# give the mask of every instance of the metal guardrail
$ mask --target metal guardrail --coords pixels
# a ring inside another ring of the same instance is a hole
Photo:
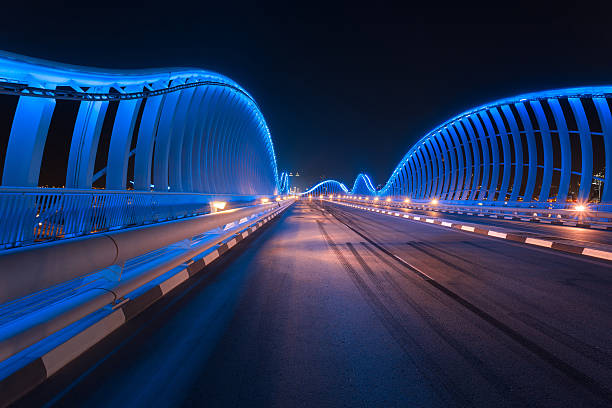
[[[222,240],[236,233],[234,229],[225,230],[213,241],[191,242],[192,238],[212,229],[239,221],[246,223],[256,221],[267,215],[282,211],[292,205],[293,199],[283,201],[246,207],[203,216],[83,238],[63,241],[37,246],[6,251],[0,255],[0,304],[8,300],[20,298],[26,293],[32,293],[33,285],[37,285],[38,289],[51,287],[54,283],[64,282],[100,270],[101,265],[122,264],[127,260],[144,255],[148,257],[157,249],[165,248],[169,245],[186,244],[159,256],[152,255],[150,263],[137,261],[125,278],[98,281],[96,285],[45,307],[43,312],[37,312],[27,318],[21,318],[4,325],[0,333],[0,362],[36,342],[121,298],[206,250]],[[21,274],[19,279],[14,279],[17,273]],[[45,273],[40,274],[42,266]]]
[[[166,193],[113,190],[86,190],[55,188],[0,188],[0,249],[12,248],[65,238],[75,237],[100,232],[205,214],[211,212],[210,203],[214,201],[253,201],[258,198],[254,196],[226,196],[191,193]]]
[[[429,211],[438,211],[442,210],[451,211],[461,211],[476,214],[507,216],[516,216],[542,219],[561,220],[571,220],[578,223],[583,222],[595,222],[608,223],[612,222],[612,212],[607,205],[583,206],[582,210],[576,210],[576,204],[565,206],[568,208],[543,208],[543,206],[527,208],[525,207],[515,207],[512,202],[507,205],[485,205],[485,203],[472,205],[464,204],[451,204],[443,202],[438,202],[434,203],[430,200],[391,201],[360,198],[340,198],[337,196],[333,199],[358,203],[365,203],[379,205],[385,205],[400,208],[405,208]]]
[[[114,266],[122,269],[127,260],[192,237],[205,232],[278,207],[281,203],[270,203],[243,207],[216,213],[108,232],[21,248],[10,249],[0,252],[0,304],[100,270]]]

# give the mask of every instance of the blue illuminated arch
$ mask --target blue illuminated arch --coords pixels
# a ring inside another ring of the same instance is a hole
[[[37,187],[45,143],[57,100],[78,101],[78,111],[74,124],[64,186],[76,189],[90,189],[95,181],[104,177],[107,190],[124,190],[133,184],[134,190],[246,195],[279,193],[281,188],[271,136],[263,115],[251,95],[234,81],[220,74],[199,69],[182,68],[132,70],[106,70],[55,63],[0,51],[0,93],[18,96],[18,101],[12,124],[2,176],[2,187]],[[102,128],[109,106],[113,102],[118,104],[112,124],[112,131],[105,169],[93,173]],[[128,180],[128,162],[134,157],[134,180]],[[287,188],[289,182],[283,180],[283,188]]]
[[[612,202],[612,118],[610,107],[612,100],[612,87],[603,86],[537,92],[499,100],[467,111],[445,122],[428,133],[413,146],[395,168],[385,185],[377,194],[383,196],[402,196],[424,199],[436,198],[451,202],[473,202],[477,200],[512,202],[552,202],[563,203],[567,200]],[[594,149],[594,138],[600,138],[604,151]],[[560,157],[560,167],[553,167],[553,157]],[[577,148],[572,149],[571,139],[575,140]],[[579,168],[571,168],[576,162],[580,163]],[[572,160],[577,153],[580,160]]]
[[[363,173],[359,173],[354,182],[353,187],[350,194],[365,195],[376,195],[376,190],[369,176]]]
[[[325,180],[308,189],[300,195],[306,195],[317,196],[323,194],[325,195],[330,194],[348,194],[349,192],[348,188],[342,183],[335,180]]]

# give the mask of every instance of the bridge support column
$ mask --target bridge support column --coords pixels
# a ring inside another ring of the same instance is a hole
[[[529,102],[535,114],[542,141],[542,145],[544,158],[543,165],[544,167],[543,172],[542,185],[539,196],[539,202],[547,202],[550,196],[553,171],[553,157],[552,142],[550,132],[550,130],[547,119],[540,102],[536,100]]]
[[[134,190],[149,191],[151,188],[151,172],[154,146],[159,122],[166,95],[160,95],[147,98],[144,109],[139,129],[135,155],[134,174]]]
[[[609,107],[605,98],[601,97],[593,98],[603,131],[605,158],[605,166],[604,183],[601,201],[608,203],[612,202],[612,116]]]
[[[569,98],[568,100],[576,120],[580,137],[581,153],[581,175],[577,198],[581,201],[586,202],[589,198],[591,188],[593,173],[593,153],[591,136],[587,118],[581,102],[579,98]]]
[[[55,105],[55,100],[50,98],[42,98],[27,96],[20,96],[14,116],[5,158],[2,182],[2,186],[11,186],[34,187],[38,186],[38,182],[42,157],[48,131]]]
[[[530,118],[524,104],[519,102],[519,103],[514,104],[519,114],[525,130],[528,150],[528,173],[525,191],[523,197],[523,201],[533,201],[533,196],[537,175],[537,151],[534,133]]]
[[[548,102],[553,114],[555,120],[561,148],[561,171],[558,194],[556,200],[560,202],[564,202],[566,201],[569,190],[571,174],[571,148],[568,130],[564,115],[558,100],[556,99],[548,99]]]
[[[112,133],[107,162],[106,179],[106,188],[113,190],[122,190],[126,188],[127,184],[127,173],[130,149],[134,128],[142,101],[142,99],[133,99],[120,101],[115,120]],[[140,89],[127,88],[126,92],[133,92]]]
[[[71,143],[69,156],[66,183],[66,188],[81,188],[88,189],[92,187],[94,166],[99,139],[108,104],[106,101],[84,101],[80,103]],[[107,89],[91,89],[90,92],[95,93],[104,93],[108,91]]]
[[[505,201],[508,193],[508,189],[511,175],[511,153],[508,138],[508,129],[505,128],[505,125],[498,110],[494,108],[490,110],[491,115],[492,115],[496,125],[502,142],[503,156],[503,176],[501,186],[499,191],[498,200]]]

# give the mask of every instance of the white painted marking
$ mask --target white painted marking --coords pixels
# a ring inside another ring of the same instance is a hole
[[[241,233],[243,234],[241,234],[243,238],[243,239],[247,237],[249,235],[249,231],[248,230],[243,232]]]
[[[530,221],[530,219],[528,218],[520,218],[521,221]]]
[[[187,280],[189,276],[187,269],[184,269],[179,272],[160,284],[159,285],[163,295],[169,292],[181,283]]]
[[[42,360],[45,367],[48,378],[106,336],[125,323],[125,316],[122,309],[118,309],[94,324],[42,356]]]
[[[400,213],[395,212],[397,213],[393,214],[396,216],[400,216]]]
[[[461,230],[472,232],[476,231],[475,230],[475,228],[470,226],[462,225],[461,228]]]
[[[608,260],[612,260],[612,252],[605,251],[588,248],[584,248],[582,254],[585,255],[604,259]]]
[[[434,219],[426,219],[425,221],[428,223],[434,223]]]
[[[472,216],[470,215],[475,215],[473,213],[469,212],[468,212],[465,214]]]
[[[410,215],[406,214],[402,216],[405,218],[410,218]]]
[[[453,224],[452,223],[443,221],[442,223],[441,221],[441,225],[444,226],[448,227],[452,227]]]
[[[552,247],[553,242],[551,241],[544,240],[533,238],[526,238],[525,243],[530,244],[536,245],[544,247],[548,247],[548,248]]]
[[[484,215],[486,214],[477,214],[477,216],[482,217],[486,216]]]
[[[413,219],[416,220],[420,220],[421,218],[417,216],[414,216]]]
[[[491,236],[499,238],[506,239],[507,235],[506,233],[499,232],[490,230],[489,232],[488,230],[488,235]]]
[[[205,265],[207,265],[219,257],[219,253],[218,250],[214,250],[203,258],[204,260]]]
[[[508,220],[512,220],[514,218],[510,216],[504,216],[503,218]]]

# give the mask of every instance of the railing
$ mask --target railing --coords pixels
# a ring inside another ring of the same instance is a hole
[[[12,248],[47,241],[71,237],[170,220],[209,213],[211,209],[210,203],[217,200],[248,203],[258,200],[256,196],[226,196],[191,193],[164,193],[133,191],[126,191],[26,188],[0,188],[0,249]]]
[[[423,200],[415,199],[407,201],[400,201],[388,199],[371,199],[370,197],[356,196],[352,198],[341,196],[336,196],[331,199],[367,204],[371,204],[429,211],[460,211],[475,214],[506,216],[515,216],[533,219],[568,220],[579,222],[595,222],[608,223],[612,222],[612,206],[608,204],[590,205],[583,206],[577,211],[577,204],[565,203],[535,203],[524,203],[508,202],[507,204],[494,202],[490,203],[451,203],[443,201]]]

